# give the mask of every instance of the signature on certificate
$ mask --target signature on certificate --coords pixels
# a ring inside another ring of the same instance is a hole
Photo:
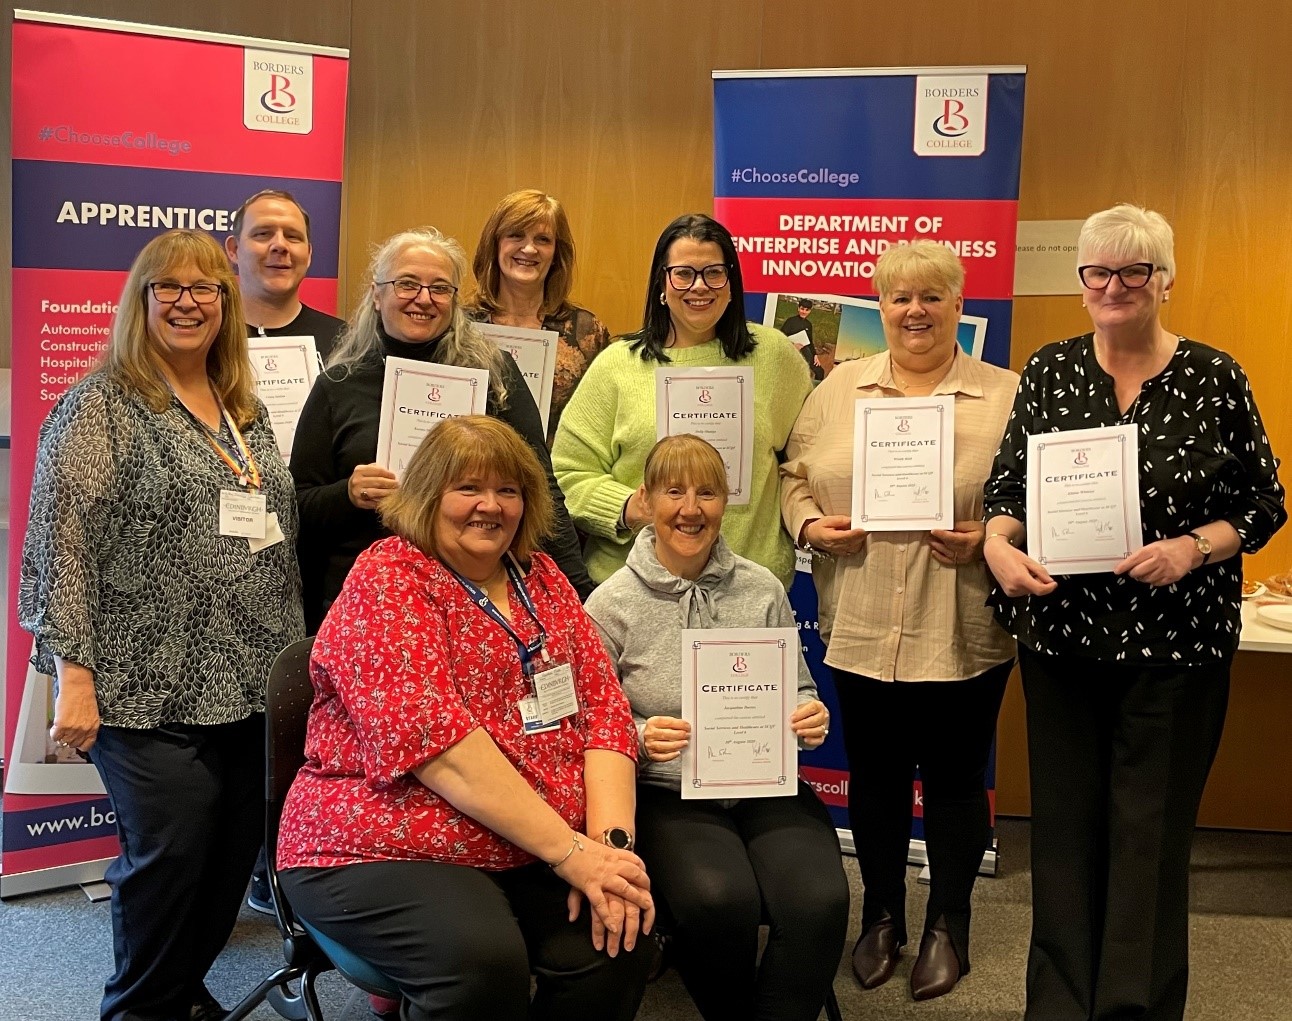
[[[1114,531],[1114,522],[1110,520],[1100,520],[1095,522],[1095,530],[1096,534],[1106,534]]]
[[[1051,526],[1051,538],[1057,538],[1064,537],[1073,535],[1074,533],[1072,528],[1065,526],[1061,528]]]
[[[728,756],[730,749],[726,747],[715,747],[710,745],[706,747],[706,758],[710,760],[720,759]]]

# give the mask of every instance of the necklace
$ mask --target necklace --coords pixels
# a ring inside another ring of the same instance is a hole
[[[897,371],[896,362],[892,359],[890,354],[890,372],[899,389],[904,392],[912,387],[926,387],[934,388],[943,381],[950,367],[948,364],[947,370],[936,380],[928,381],[920,383],[912,383],[905,381]]]

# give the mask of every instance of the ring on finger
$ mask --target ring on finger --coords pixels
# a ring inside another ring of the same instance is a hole
[[[360,495],[362,500],[368,500],[368,489],[361,489]]]

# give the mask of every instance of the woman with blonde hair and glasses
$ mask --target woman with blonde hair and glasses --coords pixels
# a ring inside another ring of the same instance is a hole
[[[1029,360],[986,492],[986,561],[997,583],[992,595],[998,621],[1017,638],[1028,722],[1032,820],[1032,929],[1025,1017],[1038,1021],[1132,1018],[1177,1021],[1184,1015],[1188,980],[1188,864],[1198,808],[1224,726],[1231,665],[1240,634],[1241,554],[1257,552],[1286,520],[1276,463],[1246,375],[1231,355],[1168,330],[1161,319],[1175,282],[1172,228],[1160,214],[1125,203],[1089,216],[1079,234],[1077,272],[1093,331],[1043,348]],[[1133,426],[1138,442],[1140,547],[1107,572],[1055,576],[1027,551],[1028,436],[1119,424]]]
[[[592,312],[569,301],[575,274],[576,246],[565,209],[557,199],[534,188],[512,192],[501,200],[482,228],[473,263],[476,290],[466,314],[472,318],[499,325],[549,330],[559,333],[547,438],[549,448],[555,436],[560,416],[592,359],[610,342],[606,327]]]
[[[848,810],[865,892],[852,969],[865,989],[877,987],[892,977],[907,939],[905,878],[912,821],[912,784],[918,769],[923,795],[923,822],[932,879],[910,988],[918,1001],[944,995],[969,971],[971,894],[992,830],[984,779],[997,718],[1014,655],[1013,642],[984,606],[990,582],[983,560],[982,491],[1018,384],[1017,374],[970,357],[958,345],[957,332],[963,305],[964,267],[947,245],[922,241],[890,247],[879,258],[875,275],[887,352],[837,365],[808,399],[791,434],[782,468],[781,504],[786,525],[799,542],[827,556],[813,563],[827,663],[833,671],[851,777]],[[954,399],[953,529],[869,532],[852,528],[854,415],[860,402],[945,395]]]
[[[232,931],[263,834],[264,691],[276,653],[304,635],[295,552],[296,510],[291,478],[279,455],[267,412],[255,394],[239,291],[224,252],[204,231],[175,230],[150,240],[129,270],[103,364],[60,397],[41,428],[19,587],[19,622],[35,637],[35,667],[58,677],[52,740],[88,753],[104,782],[122,851],[109,867],[115,963],[100,1009],[104,1021],[223,1018],[224,1012],[204,986],[204,977]]]
[[[358,554],[388,533],[377,516],[381,503],[399,489],[394,473],[375,463],[386,356],[484,369],[489,372],[488,412],[513,426],[532,446],[549,479],[555,510],[555,528],[545,547],[583,596],[591,591],[578,542],[553,476],[538,409],[513,359],[482,336],[465,315],[457,294],[467,271],[465,252],[457,241],[430,227],[397,233],[377,247],[368,272],[367,292],[306,402],[296,432],[291,462],[301,513],[300,557],[304,584],[307,626],[315,630]]]

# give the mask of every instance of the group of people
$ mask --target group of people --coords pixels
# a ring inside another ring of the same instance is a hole
[[[41,432],[18,602],[40,669],[58,675],[52,739],[89,753],[111,798],[123,851],[110,870],[116,967],[100,1009],[105,1021],[221,1018],[203,978],[230,933],[262,838],[264,682],[276,652],[314,633],[306,760],[284,808],[275,867],[297,914],[383,971],[401,991],[401,1018],[634,1017],[662,929],[679,974],[704,1018],[815,1019],[830,989],[848,927],[849,893],[833,823],[806,782],[781,797],[683,801],[679,760],[692,735],[682,711],[681,630],[791,627],[795,547],[809,552],[851,776],[848,809],[864,890],[852,969],[867,990],[893,977],[908,939],[905,873],[917,770],[932,880],[909,986],[916,1000],[945,995],[970,971],[971,890],[991,833],[984,778],[1005,683],[1017,657],[1027,697],[1033,809],[1033,913],[1028,1019],[1182,1018],[1187,982],[1187,874],[1191,829],[1220,733],[1239,622],[1240,553],[1257,550],[1284,521],[1283,490],[1245,375],[1229,355],[1166,330],[1160,314],[1175,280],[1171,229],[1159,215],[1127,205],[1092,215],[1081,232],[1078,269],[1093,331],[1041,349],[1019,375],[969,357],[957,344],[965,271],[950,248],[930,241],[896,245],[879,258],[875,281],[888,351],[821,370],[780,331],[747,322],[740,265],[730,232],[702,213],[674,219],[654,246],[640,331],[613,342],[596,316],[571,302],[576,250],[565,211],[550,195],[522,190],[499,203],[476,245],[470,300],[465,249],[431,227],[398,233],[378,247],[349,323],[307,308],[298,297],[310,260],[309,217],[286,192],[260,192],[244,203],[223,249],[202,232],[170,231],[147,244],[129,273],[104,363],[57,402]],[[1107,574],[1053,576],[1026,552],[1028,435],[1125,422],[1138,430],[1144,546]],[[853,424],[860,402],[926,395],[954,400],[954,526],[941,531],[870,532],[852,527]],[[746,366],[753,374],[753,466],[747,502],[730,505],[725,463],[703,439],[656,434],[657,368]],[[444,421],[424,439],[400,479],[375,459],[384,362],[389,355],[488,370],[487,414]],[[252,332],[313,335],[326,364],[303,409],[288,469],[255,391],[246,342]],[[514,361],[474,328],[478,321],[557,330],[560,344],[548,430]],[[805,752],[824,742],[832,722],[800,653],[797,699],[785,723]]]

